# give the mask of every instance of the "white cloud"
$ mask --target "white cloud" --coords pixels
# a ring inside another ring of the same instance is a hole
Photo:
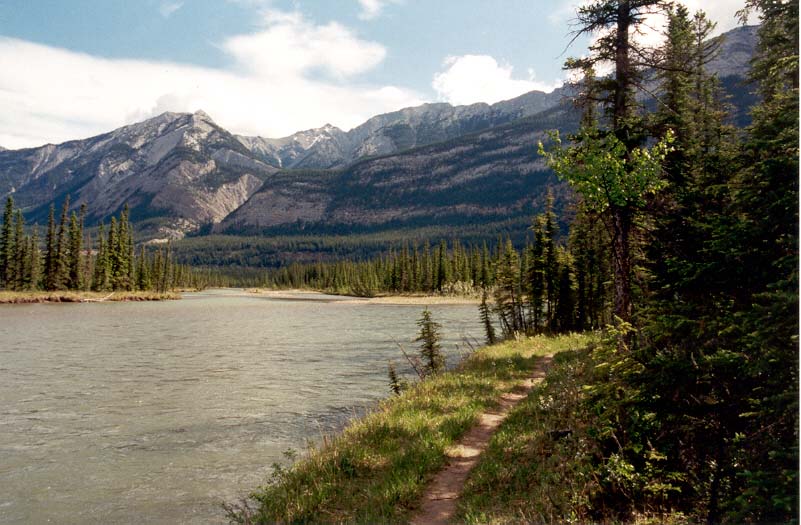
[[[183,7],[184,3],[183,1],[163,0],[159,7],[159,11],[163,18],[169,18],[173,13],[177,11]]]
[[[401,0],[357,0],[360,6],[361,10],[358,16],[363,20],[371,20],[378,17],[386,6],[393,3],[397,3]]]
[[[447,57],[443,65],[447,68],[434,76],[432,85],[440,99],[455,104],[469,104],[479,102],[492,103],[512,98],[533,90],[550,91],[559,86],[561,82],[549,84],[533,80],[533,70],[529,70],[529,79],[513,79],[513,67],[499,64],[493,57],[486,55],[465,55]]]
[[[277,137],[330,122],[345,129],[358,125],[370,116],[424,102],[418,94],[400,87],[364,85],[354,80],[356,76],[378,65],[385,57],[385,49],[379,44],[358,39],[352,32],[338,24],[314,25],[298,14],[272,11],[266,15],[264,27],[258,33],[236,36],[219,45],[231,58],[232,67],[227,70],[206,68],[177,63],[136,60],[111,60],[0,36],[0,143],[7,148],[26,147],[90,136],[167,111],[192,111],[203,109],[223,127],[238,133]]]
[[[383,61],[387,51],[380,44],[357,39],[347,28],[335,22],[320,26],[309,23],[300,14],[277,11],[266,11],[264,15],[268,25],[267,30],[254,34],[237,36],[230,39],[223,46],[247,72],[266,78],[288,75],[299,76],[308,72],[323,71],[336,78],[343,78],[370,70]]]

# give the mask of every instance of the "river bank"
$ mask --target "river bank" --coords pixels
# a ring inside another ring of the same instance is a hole
[[[382,401],[375,410],[363,418],[354,420],[336,437],[324,439],[320,446],[310,448],[302,459],[290,466],[275,466],[271,481],[251,494],[251,500],[228,506],[230,520],[240,523],[284,522],[322,522],[391,523],[407,521],[418,506],[430,480],[449,461],[449,457],[459,454],[458,441],[476,422],[481,414],[496,407],[504,394],[519,390],[545,355],[583,348],[592,340],[589,336],[573,334],[556,338],[540,336],[482,348],[470,355],[456,369],[414,384],[401,394]],[[492,492],[493,486],[486,486],[482,492]]]
[[[63,291],[0,291],[0,304],[63,303],[106,302],[179,300],[181,297],[180,293],[173,292],[124,291],[118,292]]]
[[[410,294],[406,295],[380,295],[372,297],[361,297],[342,295],[337,297],[341,298],[340,302],[351,304],[371,304],[424,306],[435,305],[478,305],[481,301],[479,297],[465,296],[431,295],[419,295]],[[327,292],[303,289],[288,289],[282,290],[255,288],[245,290],[249,294],[277,299],[296,299],[300,296],[307,295],[311,297],[322,294],[331,295]]]

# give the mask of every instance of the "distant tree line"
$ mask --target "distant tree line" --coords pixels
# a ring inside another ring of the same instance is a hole
[[[491,324],[499,324],[503,337],[515,334],[555,333],[598,328],[609,322],[609,258],[604,244],[607,234],[598,218],[583,211],[579,212],[566,243],[561,241],[557,216],[553,210],[553,198],[549,193],[545,212],[535,217],[524,245],[518,250],[510,238],[498,239],[491,250],[486,243],[465,245],[458,238],[432,246],[426,241],[422,245],[406,241],[398,248],[392,248],[383,256],[361,261],[318,262],[309,264],[295,263],[275,269],[267,269],[248,281],[257,285],[276,288],[309,288],[337,294],[372,296],[379,294],[433,294],[482,296],[493,299],[488,309]]]
[[[162,292],[183,287],[203,287],[203,273],[194,271],[185,265],[175,264],[169,244],[148,251],[143,245],[137,256],[127,205],[117,217],[112,217],[108,229],[101,223],[94,240],[94,248],[84,229],[86,207],[82,205],[78,212],[69,213],[69,198],[64,202],[58,223],[55,219],[55,205],[51,206],[43,245],[36,224],[26,232],[25,220],[21,210],[15,207],[13,197],[9,196],[5,205],[0,232],[0,287],[8,290],[21,291],[45,290],[50,291],[153,291]]]

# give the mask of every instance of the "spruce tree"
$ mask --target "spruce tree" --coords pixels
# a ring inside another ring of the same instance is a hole
[[[524,332],[525,324],[523,317],[520,276],[520,260],[519,255],[513,246],[511,240],[506,240],[505,248],[501,258],[496,264],[495,277],[495,308],[501,321],[501,326],[505,337],[510,337],[517,333]]]
[[[616,318],[626,323],[632,319],[632,252],[631,241],[636,215],[646,204],[645,197],[659,190],[663,184],[659,177],[661,160],[667,152],[669,139],[656,145],[649,151],[643,146],[646,136],[635,98],[635,89],[642,75],[642,66],[635,58],[648,57],[648,52],[632,40],[632,35],[637,32],[648,14],[667,5],[665,0],[596,0],[578,9],[578,33],[598,35],[589,57],[568,62],[567,67],[591,74],[594,66],[600,63],[614,63],[614,74],[601,81],[589,77],[586,85],[599,93],[584,91],[584,105],[593,105],[599,98],[609,121],[608,129],[583,127],[571,149],[548,154],[540,147],[541,153],[546,155],[555,171],[570,182],[584,198],[585,204],[607,214],[612,233],[612,248],[615,283],[614,310]]]
[[[12,225],[14,214],[14,201],[12,196],[8,196],[4,210],[2,230],[0,230],[0,286],[7,286],[8,274],[14,249],[12,242],[13,227]]]
[[[57,290],[57,264],[58,258],[57,239],[55,223],[55,206],[51,203],[48,219],[48,224],[46,236],[46,246],[44,276],[44,288],[49,291]]]
[[[97,241],[97,252],[95,259],[94,272],[92,282],[92,289],[95,291],[107,291],[110,287],[110,262],[108,246],[106,238],[105,226],[102,222],[98,228]]]
[[[557,256],[556,243],[557,227],[555,215],[553,211],[554,201],[552,190],[549,189],[546,199],[546,207],[543,219],[542,256],[542,268],[546,302],[547,310],[547,326],[550,331],[554,332],[556,328],[556,315],[557,291],[559,279],[559,266]]]
[[[491,345],[497,342],[495,331],[492,322],[491,310],[487,302],[488,296],[486,289],[482,290],[482,299],[479,308],[480,319],[484,327],[486,344]]]
[[[61,216],[57,232],[56,239],[54,257],[55,255],[53,274],[52,289],[56,290],[60,290],[65,288],[68,282],[68,265],[69,245],[67,240],[68,230],[68,212],[70,204],[69,196],[67,196],[63,204]]]
[[[726,517],[741,522],[787,522],[797,519],[799,511],[798,486],[798,441],[799,415],[798,334],[799,258],[798,254],[799,112],[799,3],[790,1],[747,0],[746,7],[759,11],[761,24],[758,33],[759,40],[751,75],[762,101],[752,110],[753,122],[749,129],[741,160],[743,168],[735,178],[734,210],[739,220],[731,232],[738,265],[733,274],[737,281],[733,296],[736,312],[729,328],[741,332],[738,349],[743,352],[743,372],[735,379],[752,387],[743,393],[743,415],[748,431],[737,444],[736,458],[748,466],[748,472],[740,475],[734,489],[747,497],[736,498]]]
[[[39,288],[41,279],[41,254],[39,244],[39,238],[38,227],[34,225],[29,244],[29,248],[28,252],[29,256],[30,288],[35,290]]]
[[[22,290],[24,287],[25,277],[24,272],[27,247],[27,240],[24,235],[24,219],[21,211],[16,209],[14,221],[14,226],[11,246],[13,249],[9,263],[10,271],[7,272],[8,280],[8,286],[14,290]]]
[[[82,270],[83,268],[81,256],[82,252],[82,234],[78,216],[73,212],[70,218],[69,234],[67,260],[67,280],[66,287],[71,290],[79,290],[83,288],[83,281]]]
[[[420,354],[423,365],[423,376],[435,375],[444,369],[445,363],[439,342],[440,338],[439,332],[440,324],[434,321],[431,316],[431,312],[426,307],[417,323],[420,330],[419,334],[415,341],[420,343]]]

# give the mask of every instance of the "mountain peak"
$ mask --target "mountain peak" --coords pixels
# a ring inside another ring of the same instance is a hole
[[[199,109],[193,113],[193,117],[197,119],[205,120],[208,121],[212,121],[211,117],[205,112]]]

